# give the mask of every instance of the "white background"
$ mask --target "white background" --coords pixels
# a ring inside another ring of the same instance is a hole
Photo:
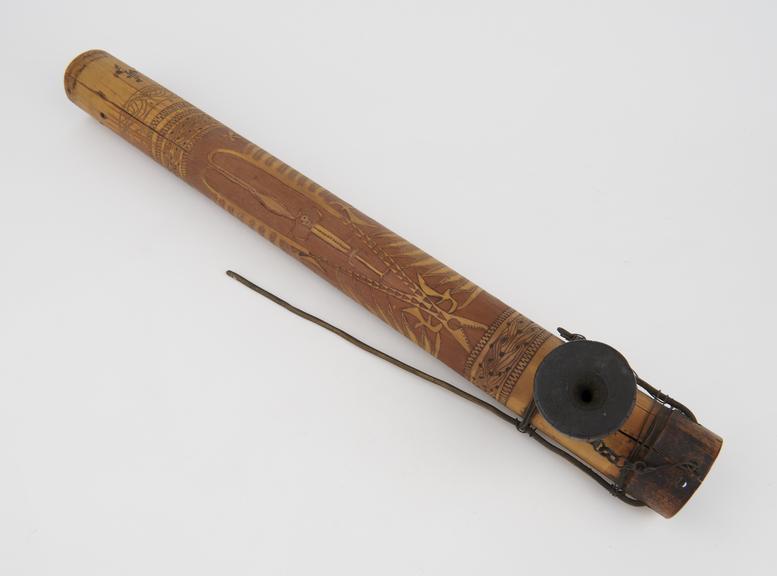
[[[0,574],[526,574],[764,574],[773,570],[775,507],[775,216],[777,184],[777,6],[771,2],[227,2],[2,2],[0,10],[2,204],[0,215]],[[255,295],[223,274],[228,267],[395,355],[465,387],[467,383],[72,105],[63,94],[62,73],[74,55],[101,47],[172,89],[549,328],[561,325],[617,346],[645,378],[690,405],[705,425],[725,438],[724,450],[704,485],[673,520],[622,505],[586,477],[486,412],[388,365]]]

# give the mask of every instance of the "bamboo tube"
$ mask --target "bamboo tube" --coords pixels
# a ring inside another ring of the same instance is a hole
[[[65,71],[65,91],[75,104],[187,182],[431,354],[518,414],[523,414],[531,400],[534,375],[542,359],[562,341],[482,289],[263,150],[105,51],[93,50],[77,56]],[[538,412],[531,417],[533,427],[611,481],[623,484],[627,491],[667,518],[675,513],[698,487],[720,449],[720,438],[639,392],[634,410],[620,429],[602,440],[612,452],[626,456],[643,453],[646,430],[653,430],[653,452],[677,451],[701,461],[694,474],[670,470],[647,477],[630,474],[587,442],[568,437],[554,429]]]

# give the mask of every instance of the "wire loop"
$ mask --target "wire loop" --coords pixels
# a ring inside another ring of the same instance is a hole
[[[515,417],[490,403],[443,380],[416,368],[381,351],[360,340],[341,329],[317,317],[294,306],[231,270],[226,272],[228,276],[294,314],[319,326],[339,336],[350,343],[369,353],[489,411],[503,420],[515,426],[518,431],[526,434],[546,448],[560,456],[587,474],[614,496],[627,504],[638,507],[645,506],[643,502],[627,495],[619,481],[611,482],[571,453],[552,442],[541,434],[530,422],[536,411],[536,405],[532,399],[521,417]],[[688,470],[695,470],[693,461],[679,464],[673,463],[657,466],[650,466],[642,461],[632,462],[629,458],[615,453],[600,440],[591,443],[594,449],[623,471],[642,474],[649,473],[667,467],[683,467]],[[685,406],[651,386],[637,376],[640,386],[659,403],[678,410],[695,422],[695,417]],[[566,340],[583,340],[584,336],[559,328],[558,333]]]

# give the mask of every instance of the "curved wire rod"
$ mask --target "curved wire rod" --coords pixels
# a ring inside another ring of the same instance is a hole
[[[531,426],[521,427],[522,419],[515,417],[480,398],[459,388],[448,382],[429,374],[379,350],[326,321],[298,308],[233,271],[229,270],[225,274],[297,316],[309,321],[335,334],[361,349],[405,371],[417,376],[485,409],[529,435],[546,448],[557,454],[590,476],[614,496],[627,504],[638,507],[645,506],[644,503],[629,496],[619,487],[609,481],[573,455],[542,436]]]

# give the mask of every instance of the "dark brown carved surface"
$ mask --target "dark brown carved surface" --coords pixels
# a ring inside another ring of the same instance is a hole
[[[484,348],[474,360],[466,362],[473,364],[468,376],[471,380],[501,402],[506,403],[518,379],[544,342],[550,337],[549,333],[517,312],[512,312],[505,320],[501,322],[487,338]]]
[[[456,370],[504,404],[518,377],[550,334],[451,269],[163,87],[103,51],[91,51],[77,58],[66,72],[66,90],[73,101],[224,208],[323,277],[409,339]]]

